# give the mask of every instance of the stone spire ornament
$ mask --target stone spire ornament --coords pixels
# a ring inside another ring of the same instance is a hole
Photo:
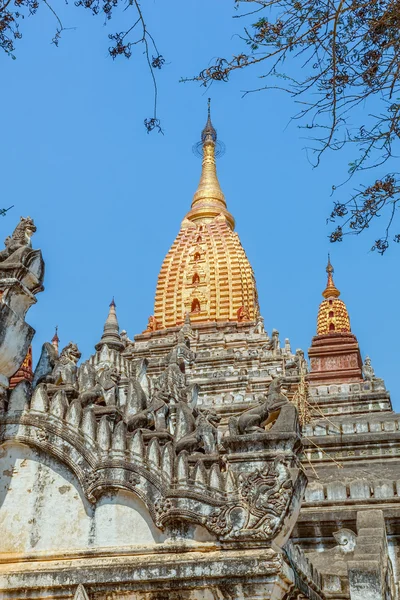
[[[124,345],[121,339],[119,331],[119,326],[116,313],[116,306],[115,302],[113,298],[109,306],[109,311],[108,316],[104,325],[103,334],[99,343],[95,346],[96,350],[100,350],[105,344],[110,348],[120,351],[124,350]]]

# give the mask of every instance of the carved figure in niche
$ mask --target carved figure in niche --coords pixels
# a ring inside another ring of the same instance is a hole
[[[243,306],[242,306],[238,309],[237,314],[237,318],[238,322],[240,322],[249,321],[250,319],[249,313],[247,309]]]
[[[194,299],[193,300],[191,306],[191,313],[199,313],[201,312],[201,308],[199,300],[196,298]]]
[[[321,561],[321,554],[317,552],[310,554],[310,559],[319,571],[345,575],[347,576],[348,572],[348,568],[347,561],[353,558],[357,543],[357,534],[351,530],[346,528],[344,528],[332,533],[337,545],[324,551],[324,559]]]
[[[31,248],[31,237],[36,231],[36,227],[33,220],[29,217],[21,217],[19,222],[12,235],[7,237],[4,242],[5,246],[4,250],[0,252],[0,262],[4,261],[18,250],[21,248]]]
[[[271,381],[268,390],[267,396],[262,396],[258,399],[264,400],[257,406],[247,410],[238,417],[232,417],[229,421],[229,429],[230,435],[242,435],[251,433],[264,432],[265,426],[276,419],[282,407],[290,402],[281,390],[282,386],[282,379],[278,377]]]
[[[372,381],[375,377],[374,369],[373,368],[371,364],[371,360],[369,356],[368,355],[365,359],[362,369],[362,373],[365,380],[370,381]]]

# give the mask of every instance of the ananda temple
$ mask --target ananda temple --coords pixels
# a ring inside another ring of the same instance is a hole
[[[397,600],[399,593],[400,479],[400,415],[393,412],[385,381],[375,374],[369,356],[362,356],[348,310],[336,284],[341,280],[328,259],[327,274],[321,273],[321,302],[310,330],[309,352],[294,350],[276,329],[266,330],[259,306],[255,276],[235,228],[235,222],[218,180],[216,168],[217,135],[209,116],[201,137],[202,165],[200,181],[170,249],[162,263],[155,292],[154,310],[142,332],[131,338],[119,325],[114,300],[91,356],[81,357],[78,339],[61,348],[57,334],[45,344],[33,363],[31,344],[35,332],[29,324],[28,310],[44,287],[44,259],[34,242],[37,223],[23,216],[0,252],[0,599],[10,600]],[[38,332],[39,339],[46,340],[46,332]]]

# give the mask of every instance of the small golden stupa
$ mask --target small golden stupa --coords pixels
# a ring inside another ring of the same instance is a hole
[[[349,315],[345,303],[339,298],[340,292],[336,287],[333,280],[333,276],[334,270],[331,264],[329,254],[328,257],[328,264],[326,270],[328,277],[327,285],[322,294],[325,299],[321,303],[319,309],[317,321],[317,335],[322,335],[336,333],[349,333],[351,332]]]

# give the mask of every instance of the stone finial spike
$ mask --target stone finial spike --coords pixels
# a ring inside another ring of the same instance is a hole
[[[104,325],[103,332],[100,342],[95,346],[96,350],[100,350],[105,345],[115,350],[120,351],[124,350],[124,345],[121,339],[119,331],[119,326],[116,313],[116,304],[113,296],[111,303],[110,303],[109,307],[109,311],[108,316]]]

